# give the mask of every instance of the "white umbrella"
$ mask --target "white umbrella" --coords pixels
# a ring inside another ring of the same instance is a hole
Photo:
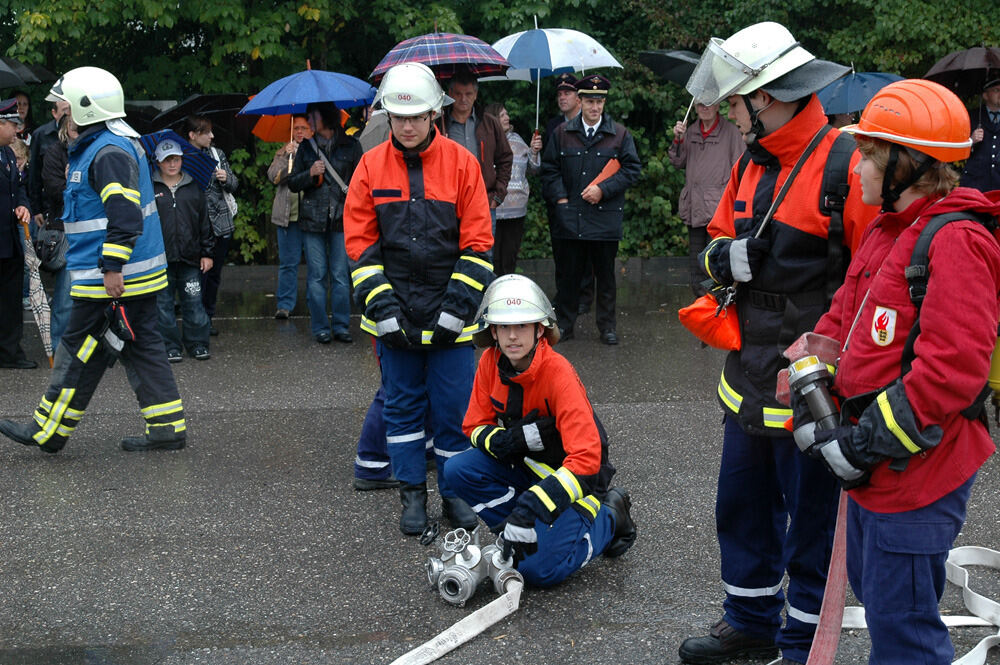
[[[540,79],[546,76],[569,72],[581,72],[603,67],[623,67],[610,52],[593,38],[579,31],[559,28],[538,29],[536,16],[536,28],[507,36],[494,43],[493,48],[506,58],[511,66],[503,77],[491,77],[481,80],[515,80],[536,81],[536,130],[539,124],[540,88]]]

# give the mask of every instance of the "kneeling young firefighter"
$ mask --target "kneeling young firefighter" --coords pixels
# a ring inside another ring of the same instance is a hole
[[[843,400],[839,427],[795,438],[805,452],[824,461],[849,492],[847,532],[848,578],[857,597],[864,605],[872,645],[870,662],[885,665],[950,664],[955,653],[937,607],[945,584],[945,561],[964,520],[975,473],[995,448],[985,424],[984,401],[991,356],[997,337],[1000,284],[1000,254],[995,221],[1000,212],[1000,191],[988,197],[973,189],[955,187],[957,175],[948,164],[969,156],[969,116],[959,99],[946,88],[925,80],[905,80],[885,86],[867,105],[858,124],[843,129],[855,135],[863,158],[856,167],[866,204],[881,205],[882,213],[871,223],[828,312],[816,323],[815,332],[837,340],[841,351],[834,387]],[[796,430],[809,425],[796,408]]]
[[[551,348],[560,338],[553,307],[536,283],[519,274],[500,277],[486,290],[480,310],[481,320],[488,328],[476,334],[480,345],[493,344],[481,356],[463,429],[475,448],[450,458],[443,469],[449,486],[466,501],[494,533],[502,533],[504,557],[514,556],[518,570],[528,582],[537,586],[556,585],[600,553],[613,558],[624,554],[636,539],[636,528],[630,514],[631,498],[625,489],[607,486],[615,471],[609,460],[606,434],[571,363]]]
[[[79,422],[105,371],[120,354],[146,423],[143,435],[123,438],[121,445],[124,450],[179,449],[186,444],[186,428],[182,404],[157,325],[156,294],[167,286],[166,258],[150,173],[137,134],[125,121],[123,89],[115,76],[100,68],[82,67],[67,72],[54,84],[48,99],[69,102],[72,120],[80,127],[80,135],[70,147],[63,219],[69,245],[66,257],[71,283],[72,308],[66,329],[57,348],[51,382],[29,424],[0,421],[0,432],[13,440],[52,453],[60,451]]]

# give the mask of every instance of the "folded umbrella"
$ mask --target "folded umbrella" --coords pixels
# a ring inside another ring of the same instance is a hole
[[[817,92],[818,97],[826,113],[830,115],[851,113],[862,111],[877,92],[890,83],[901,80],[901,76],[895,74],[879,72],[863,72],[859,73],[851,72],[850,74],[834,81]]]
[[[29,276],[29,301],[49,363],[50,369],[53,364],[53,351],[51,337],[51,315],[49,303],[42,284],[39,269],[41,262],[35,252],[26,222],[22,224],[25,237],[24,250],[25,267]]]
[[[175,141],[182,148],[182,170],[189,174],[203,190],[207,188],[211,182],[218,163],[211,155],[197,148],[184,139],[173,130],[167,129],[140,136],[140,141],[152,166],[156,169],[155,148],[159,143],[167,139]]]
[[[468,35],[435,32],[404,40],[391,49],[375,68],[370,76],[377,82],[393,66],[410,62],[417,62],[429,66],[439,78],[448,79],[458,71],[467,71],[478,77],[504,74],[509,65],[506,59],[491,46],[478,38]]]
[[[332,102],[339,108],[344,109],[370,104],[374,98],[376,90],[367,82],[349,75],[328,71],[308,69],[283,78],[268,85],[256,95],[240,110],[239,114],[262,115],[278,115],[304,113],[309,103]]]

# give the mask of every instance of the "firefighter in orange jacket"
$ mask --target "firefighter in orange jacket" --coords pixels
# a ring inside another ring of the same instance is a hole
[[[518,569],[527,581],[539,587],[557,584],[589,561],[595,555],[622,556],[635,540],[636,530],[630,514],[631,499],[625,489],[607,486],[615,471],[609,460],[606,434],[572,365],[550,347],[560,338],[552,306],[536,283],[521,275],[506,275],[496,280],[487,290],[480,309],[482,322],[489,328],[477,334],[477,341],[493,344],[481,357],[463,429],[476,448],[449,459],[444,469],[449,486],[471,505],[492,531],[502,534],[504,556],[513,555]]]
[[[376,337],[386,395],[384,414],[389,452],[395,477],[401,482],[401,530],[408,535],[419,535],[427,525],[425,447],[432,439],[444,514],[455,527],[475,528],[476,516],[448,486],[441,471],[445,459],[469,448],[460,426],[476,367],[472,338],[475,316],[483,291],[494,278],[489,252],[492,246],[491,217],[479,165],[472,153],[437,133],[432,122],[447,99],[429,68],[413,62],[389,69],[377,95],[390,119],[391,139],[365,153],[353,175],[345,203],[344,222],[346,248],[351,265],[355,299],[362,312],[361,329]],[[425,431],[425,414],[429,401],[434,432]]]
[[[830,214],[820,210],[824,189],[822,182],[838,133],[829,127],[815,91],[847,73],[848,68],[813,58],[782,25],[766,21],[743,29],[725,40],[712,39],[687,86],[704,105],[727,99],[730,117],[744,136],[750,160],[742,174],[737,164],[708,230],[713,239],[700,257],[707,272],[717,283],[734,289],[743,346],[727,356],[717,393],[726,418],[715,510],[725,596],[723,616],[706,635],[684,640],[678,652],[685,663],[711,663],[746,656],[772,657],[780,648],[784,664],[805,663],[818,620],[836,515],[838,488],[822,464],[801,454],[784,426],[792,411],[775,401],[776,374],[788,364],[778,353],[816,323],[843,277],[843,267],[830,258],[848,254],[877,210],[863,205],[855,176],[842,208],[842,241],[836,237]],[[787,606],[783,581],[787,569]],[[784,198],[774,205],[787,182]],[[761,224],[773,206],[766,228]]]

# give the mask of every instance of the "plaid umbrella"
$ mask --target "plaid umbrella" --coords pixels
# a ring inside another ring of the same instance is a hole
[[[499,53],[492,46],[473,36],[448,33],[431,33],[402,41],[390,50],[369,76],[377,82],[393,66],[409,62],[417,62],[429,66],[439,78],[449,78],[459,71],[468,71],[477,76],[502,75],[510,65],[505,57]]]
[[[140,140],[151,164],[156,166],[155,149],[158,144],[166,139],[170,139],[178,143],[182,150],[182,170],[189,174],[199,185],[204,190],[209,186],[218,163],[211,155],[197,148],[182,138],[175,131],[167,129],[140,136]]]
[[[24,256],[25,266],[29,275],[29,300],[34,317],[39,330],[40,337],[49,360],[50,369],[53,364],[53,352],[50,325],[50,308],[47,297],[44,291],[39,270],[41,262],[34,250],[27,224],[22,222],[25,237],[24,250]]]

